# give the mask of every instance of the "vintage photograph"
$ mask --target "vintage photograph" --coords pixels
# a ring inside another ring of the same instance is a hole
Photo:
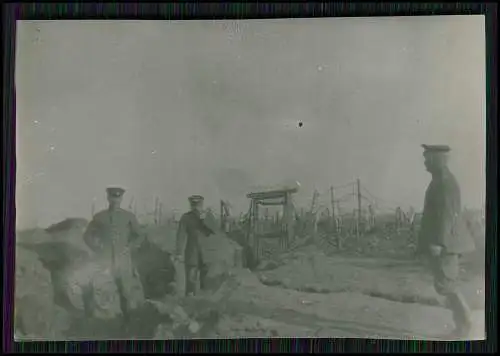
[[[286,337],[358,338],[441,340],[485,340],[485,168],[486,124],[485,21],[483,16],[445,16],[162,21],[102,20],[17,21],[15,76],[16,98],[16,230],[15,340],[70,340]]]

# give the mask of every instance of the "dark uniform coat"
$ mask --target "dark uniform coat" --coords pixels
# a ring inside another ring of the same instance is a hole
[[[93,250],[101,255],[107,255],[111,259],[115,258],[125,251],[129,249],[130,244],[141,236],[141,230],[138,222],[134,214],[123,209],[111,210],[106,209],[96,214],[93,218],[88,227],[84,237],[85,241]]]
[[[177,253],[181,254],[185,245],[184,254],[184,261],[186,265],[197,266],[204,261],[200,240],[214,233],[204,222],[201,218],[199,212],[194,210],[187,213],[183,214],[179,222],[176,245]]]
[[[447,168],[440,174],[434,175],[427,189],[425,196],[424,208],[418,242],[420,252],[428,253],[430,245],[438,245],[444,247],[444,253],[460,255],[474,250],[474,243],[465,225],[465,221],[461,216],[461,202],[460,189],[458,183],[452,173]]]
[[[465,220],[461,213],[461,201],[459,185],[452,173],[445,166],[440,172],[434,173],[426,193],[419,240],[420,251],[429,254],[428,258],[429,266],[434,276],[434,286],[437,293],[446,297],[446,304],[452,311],[456,331],[467,334],[471,324],[470,320],[470,310],[459,289],[460,278],[460,256],[465,253],[470,252],[474,249],[474,244],[467,228]],[[430,245],[437,245],[443,247],[439,255],[430,254]]]
[[[120,291],[132,307],[143,299],[142,290],[131,257],[131,249],[141,236],[141,230],[137,220],[134,214],[122,209],[104,210],[95,215],[89,225],[84,235],[84,240],[87,244],[95,253],[95,261],[93,262],[98,270],[96,273],[110,272],[115,282],[119,284]]]

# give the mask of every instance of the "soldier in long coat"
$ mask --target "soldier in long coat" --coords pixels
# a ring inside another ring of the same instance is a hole
[[[459,259],[461,255],[474,249],[474,243],[464,227],[460,218],[461,210],[461,202],[460,189],[457,181],[447,166],[448,153],[451,149],[447,146],[436,146],[422,145],[424,149],[424,163],[428,172],[432,175],[432,179],[427,189],[425,196],[424,208],[418,242],[418,252],[426,257],[429,262],[434,278],[434,285],[437,292],[446,298],[447,306],[452,310],[455,328],[451,336],[462,338],[466,338],[471,329],[471,321],[470,310],[464,298],[458,290],[457,285],[460,270]]]
[[[110,272],[116,285],[120,299],[120,307],[124,318],[127,322],[131,310],[137,308],[143,301],[142,290],[133,266],[131,256],[132,249],[140,245],[143,236],[137,220],[134,214],[121,208],[120,207],[125,189],[118,187],[111,187],[107,189],[108,209],[98,212],[88,226],[84,236],[84,241],[95,254],[94,259],[101,270],[97,273]],[[86,302],[90,298],[93,290],[92,283],[86,291]],[[87,303],[86,307],[92,314],[94,305]]]
[[[195,295],[197,288],[196,288],[198,273],[199,275],[200,290],[206,288],[205,279],[208,271],[199,239],[203,239],[214,233],[205,223],[202,218],[204,197],[198,195],[194,195],[188,198],[191,210],[183,215],[180,219],[177,234],[176,247],[177,259],[184,262],[185,270],[185,278],[186,282],[185,291],[186,296]]]

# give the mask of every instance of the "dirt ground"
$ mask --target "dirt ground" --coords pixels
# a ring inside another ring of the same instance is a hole
[[[258,269],[252,272],[242,267],[233,241],[217,234],[212,241],[211,255],[223,277],[215,289],[201,292],[197,297],[184,297],[169,295],[160,300],[148,301],[141,309],[136,310],[128,327],[124,329],[119,317],[106,320],[84,320],[79,316],[70,316],[52,305],[49,275],[37,261],[36,253],[25,250],[18,254],[16,282],[16,308],[23,325],[16,324],[17,339],[50,339],[54,340],[127,338],[146,339],[201,338],[278,337],[345,337],[411,339],[434,339],[452,329],[451,313],[443,306],[443,302],[433,289],[431,276],[422,265],[409,258],[368,255],[360,253],[341,253],[329,251],[319,243],[311,242],[300,245],[290,252],[273,254],[271,260],[261,262]],[[474,326],[470,339],[484,339],[484,270],[471,272],[465,268],[462,274],[461,289],[473,310]],[[173,232],[150,229],[148,238],[164,250],[171,251],[174,245]],[[47,318],[56,309],[60,312],[59,318]]]
[[[236,271],[231,281],[227,281],[219,291],[212,295],[183,300],[183,307],[193,315],[201,311],[213,310],[219,317],[202,337],[328,337],[345,338],[349,337],[368,338],[412,339],[434,339],[452,329],[452,321],[450,313],[442,306],[432,306],[415,303],[403,303],[370,296],[355,291],[327,293],[313,293],[262,285],[256,276],[248,271]],[[484,334],[484,310],[479,309],[474,312],[474,333],[470,335],[470,339],[481,339]]]
[[[429,271],[422,265],[416,261],[394,260],[389,259],[335,256],[328,256],[313,247],[287,255],[282,265],[272,269],[257,272],[258,277],[263,284],[270,286],[277,286],[287,289],[324,294],[346,292],[354,292],[377,298],[385,299],[405,303],[414,303],[423,305],[436,306],[441,305],[441,299],[434,289],[432,278]],[[473,309],[484,309],[484,274],[469,275],[463,270],[461,288]]]
[[[431,338],[444,333],[453,326],[450,312],[443,307],[443,301],[433,289],[430,275],[420,266],[399,261],[359,258],[328,257],[320,253],[312,254],[301,252],[296,253],[291,261],[273,270],[257,272],[257,278],[272,289],[259,289],[259,294],[249,291],[247,295],[258,299],[265,295],[287,310],[293,310],[320,318],[325,319],[325,326],[315,330],[325,337],[329,332],[331,337],[349,337],[356,333],[359,338],[365,329],[364,336],[398,338],[404,337]],[[471,277],[465,275],[460,287],[474,312],[474,331],[470,338],[481,338],[484,334],[484,278],[480,275]],[[286,320],[290,324],[294,323],[290,320]],[[300,317],[296,320],[306,320]]]

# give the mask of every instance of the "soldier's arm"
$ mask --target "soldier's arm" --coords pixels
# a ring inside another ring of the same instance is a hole
[[[205,236],[209,236],[213,234],[215,234],[213,230],[206,225],[204,221],[200,220],[200,229],[203,233]]]
[[[427,224],[428,226],[427,218],[428,217],[424,214],[421,219],[420,226],[417,237],[417,253],[424,253],[428,247],[429,243],[428,232]]]
[[[456,193],[453,188],[453,186],[445,182],[441,186],[437,193],[436,200],[436,212],[434,245],[445,246],[445,236],[451,232],[456,216],[456,208],[454,202]]]
[[[176,236],[176,251],[177,255],[181,255],[184,249],[186,242],[187,235],[186,228],[186,223],[185,221],[186,219],[183,215],[180,220],[178,226],[178,228]]]

